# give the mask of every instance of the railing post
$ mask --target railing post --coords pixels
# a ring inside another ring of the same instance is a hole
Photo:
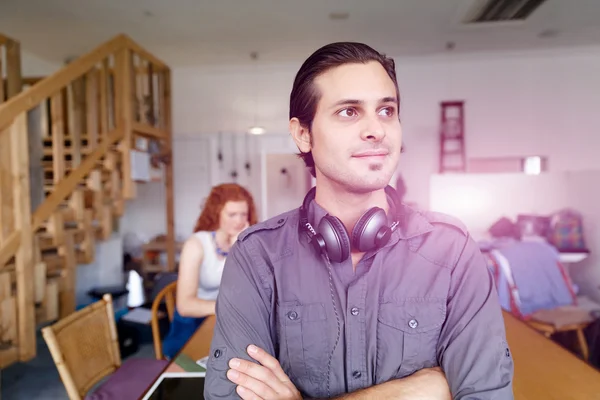
[[[21,60],[20,43],[9,38],[6,43],[6,61],[7,83],[7,96],[9,99],[22,91],[23,82],[22,81]]]
[[[15,120],[10,128],[12,164],[14,214],[16,231],[20,233],[20,244],[15,258],[18,312],[18,333],[19,357],[22,362],[35,357],[36,352],[34,293],[33,278],[34,274],[33,265],[34,261],[33,252],[33,237],[30,198],[29,163],[27,122],[27,115],[24,111]]]
[[[132,52],[126,45],[115,55],[115,92],[116,94],[115,103],[116,125],[122,129],[124,135],[120,147],[122,154],[123,176],[123,195],[124,199],[131,199],[135,197],[135,184],[131,177],[131,153],[133,138],[133,122],[134,118],[133,107],[134,101],[132,61]]]
[[[175,271],[175,242],[174,211],[174,193],[173,170],[172,143],[172,139],[171,88],[171,77],[170,70],[166,69],[163,76],[165,80],[164,85],[164,99],[162,103],[164,110],[160,110],[164,113],[164,130],[168,136],[165,139],[166,148],[165,179],[166,194],[167,244],[167,253],[168,271]]]

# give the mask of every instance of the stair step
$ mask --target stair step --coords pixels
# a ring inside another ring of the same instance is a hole
[[[43,153],[44,157],[52,157],[53,155],[53,149],[50,147],[44,147],[43,149]],[[92,149],[85,147],[81,147],[79,152],[83,155],[87,155],[93,152],[93,149]],[[64,147],[63,150],[63,154],[67,155],[71,155],[74,153],[74,149],[71,147]]]
[[[50,277],[55,277],[62,276],[65,268],[65,257],[54,250],[54,251],[50,249],[45,251],[42,255],[41,259],[46,265],[46,275]],[[76,260],[77,264],[86,264],[91,261],[86,259],[85,254],[81,249],[76,248],[75,251]]]
[[[51,148],[55,141],[52,137],[48,138],[43,138],[42,142],[43,146],[47,148]],[[64,147],[66,148],[71,146],[76,139],[73,138],[69,136],[65,136],[63,142]],[[87,137],[81,137],[83,138],[79,138],[80,146],[83,148],[87,146],[88,142]]]
[[[13,272],[16,270],[16,267],[14,263],[14,257],[11,262],[10,260],[7,264],[2,267],[0,267],[0,273]]]
[[[62,269],[66,266],[64,265],[65,261],[63,256],[57,253],[53,252],[54,253],[42,253],[41,259],[46,265],[46,275],[51,274],[53,275],[60,274]]]
[[[48,172],[53,171],[54,167],[53,161],[43,161],[42,164],[43,169]],[[64,167],[66,172],[73,170],[72,166],[72,162],[70,160],[64,162]],[[104,162],[100,161],[96,163],[96,168],[101,168],[103,167],[103,163]]]
[[[44,192],[47,193],[51,192],[54,190],[55,186],[54,184],[50,185],[51,184],[45,184],[44,187]],[[80,183],[76,188],[83,189],[87,187],[84,184]]]
[[[43,231],[37,234],[38,238],[39,245],[42,252],[56,249],[56,248],[62,244],[55,244],[54,235],[47,231]],[[85,231],[81,229],[75,228],[69,228],[65,229],[65,233],[72,234],[74,235],[74,244],[81,244],[85,239]]]

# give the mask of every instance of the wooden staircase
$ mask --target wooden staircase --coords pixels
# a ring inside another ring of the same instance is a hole
[[[117,219],[125,212],[124,202],[135,197],[136,182],[132,180],[131,155],[140,141],[153,141],[159,151],[153,157],[162,165],[167,192],[168,262],[174,268],[173,189],[171,157],[171,119],[170,68],[123,34],[118,36],[45,78],[24,78],[21,74],[19,42],[0,34],[0,369],[17,361],[27,361],[36,355],[36,327],[66,316],[75,310],[75,281],[77,265],[94,261],[96,242],[106,239],[113,233]],[[6,75],[2,76],[2,63],[6,66]]]

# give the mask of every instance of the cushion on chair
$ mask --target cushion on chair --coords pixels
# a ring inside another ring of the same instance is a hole
[[[158,377],[168,364],[168,361],[142,358],[134,358],[127,360],[96,390],[85,397],[86,400],[105,400],[128,399],[139,399]]]

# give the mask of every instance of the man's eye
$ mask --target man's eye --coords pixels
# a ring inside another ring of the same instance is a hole
[[[380,115],[387,116],[385,117],[390,117],[394,116],[395,112],[395,109],[392,107],[385,107],[380,111]]]
[[[353,117],[357,115],[357,113],[355,109],[351,108],[346,108],[338,112],[338,116],[339,115],[343,117]]]

